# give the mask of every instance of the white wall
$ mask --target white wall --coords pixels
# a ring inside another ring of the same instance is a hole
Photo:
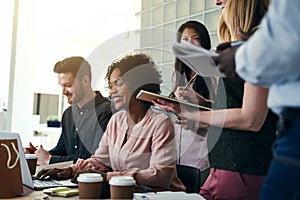
[[[14,1],[0,1],[0,23],[1,27],[0,32],[0,56],[1,54],[0,75],[0,130],[5,129],[4,114],[5,116],[4,109],[7,109],[8,96],[9,92],[9,74],[10,70],[11,48],[11,44],[13,17],[14,5]]]
[[[104,62],[96,62],[97,66],[94,66],[94,59],[110,58],[109,53],[107,49],[98,53],[96,57],[90,56],[97,47],[119,34],[125,31],[135,29],[139,27],[139,20],[135,14],[139,8],[139,0],[111,0],[104,3],[100,0],[19,0],[18,25],[15,49],[13,50],[12,70],[9,94],[8,126],[10,130],[20,132],[24,145],[30,141],[32,136],[33,106],[33,94],[39,92],[39,93],[60,94],[60,89],[57,83],[56,74],[52,72],[53,66],[57,61],[70,56],[79,55],[91,59],[92,68],[97,67],[96,72],[100,68],[104,70],[107,64],[107,60],[103,59]]]
[[[30,135],[31,131],[31,120],[33,104],[34,78],[35,71],[36,67],[35,62],[35,57],[37,50],[35,41],[36,35],[36,27],[32,23],[36,18],[36,9],[35,5],[30,4],[20,1],[18,16],[17,29],[17,33],[16,38],[12,38],[17,46],[13,46],[12,64],[9,97],[9,108],[8,113],[10,118],[9,120],[10,124],[7,126],[13,131],[20,132],[21,135]]]

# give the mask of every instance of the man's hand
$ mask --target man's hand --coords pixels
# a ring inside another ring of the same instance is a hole
[[[43,170],[39,171],[36,177],[38,179],[44,179],[51,178],[56,180],[67,179],[72,177],[73,171],[71,167],[67,167],[69,168],[58,169],[60,168],[45,169],[41,169]]]
[[[212,57],[213,60],[218,67],[220,72],[224,73],[227,78],[234,80],[241,80],[235,71],[235,54],[239,46],[235,46],[233,47],[227,48],[227,49],[221,52],[220,52],[218,56]]]
[[[234,46],[236,47],[232,47],[225,50],[221,53],[220,53],[218,61],[219,61],[219,65],[218,65],[220,72],[224,73],[227,78],[234,80],[238,79],[238,76],[235,71],[235,54],[239,46]]]
[[[240,39],[246,41],[252,36],[253,32],[252,30],[251,33],[244,32],[241,28],[238,28],[237,34],[238,32],[238,35],[242,38]]]
[[[234,46],[229,48],[228,48],[223,51],[215,51],[220,54],[219,55],[212,58],[215,63],[219,68],[219,71],[225,74],[226,77],[233,80],[237,80],[242,81],[235,71],[235,56],[237,49],[238,51],[239,46]],[[243,31],[239,28],[237,32],[238,32],[238,35],[242,38],[240,39],[246,41],[251,37],[251,33],[247,33]],[[224,43],[220,44],[218,46],[226,44]]]
[[[37,164],[40,165],[44,165],[49,164],[51,157],[52,157],[50,153],[49,155],[49,152],[44,149],[42,145],[40,145],[40,148],[35,151],[35,155],[36,153],[38,157]]]
[[[24,150],[25,154],[34,154],[37,149],[30,141],[29,146],[30,147],[25,147]]]

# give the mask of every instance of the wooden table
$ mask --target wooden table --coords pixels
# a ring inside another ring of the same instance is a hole
[[[11,198],[9,199],[18,200],[45,200],[43,199],[52,200],[58,200],[75,199],[79,199],[79,197],[78,195],[70,197],[64,197],[54,196],[48,195],[42,192],[42,190],[33,190],[25,186],[23,186],[23,188],[24,194],[21,196]]]
[[[64,200],[79,199],[79,197],[78,195],[70,197],[65,197],[53,196],[45,194],[40,190],[33,190],[27,187],[24,187],[24,195],[17,197],[11,198],[9,199],[18,200]],[[175,192],[173,195],[172,192],[166,191],[162,191],[164,192],[157,192],[156,194],[152,193],[144,193],[143,195],[147,196],[151,198],[151,195],[160,195],[162,200],[166,198],[164,197],[168,197],[168,199],[176,199],[176,197],[179,197],[181,199],[189,199],[206,200],[200,195],[195,193],[187,194],[183,192]],[[167,193],[171,193],[169,194],[167,196]]]

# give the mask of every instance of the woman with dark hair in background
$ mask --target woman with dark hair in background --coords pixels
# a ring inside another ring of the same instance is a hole
[[[180,118],[175,120],[174,126],[175,130],[177,154],[177,164],[179,165],[190,166],[199,169],[201,173],[201,186],[209,175],[209,166],[207,145],[206,136],[208,126],[192,120],[184,118]],[[173,75],[174,81],[173,91],[171,94],[178,99],[182,99],[180,92],[183,90],[189,91],[197,100],[196,100],[200,105],[210,106],[210,102],[208,99],[213,99],[215,94],[214,89],[216,80],[210,77],[203,77],[197,74],[177,58],[176,57],[174,66],[175,70]],[[207,28],[201,23],[197,21],[187,21],[179,27],[177,34],[177,42],[188,42],[194,45],[203,47],[208,50],[211,48],[211,40]],[[190,82],[190,87],[186,88],[184,87],[188,82]]]
[[[210,174],[199,193],[206,199],[241,199],[254,200],[258,199],[262,184],[268,170],[272,156],[271,150],[272,145],[276,138],[276,126],[277,118],[274,113],[269,110],[266,103],[268,94],[268,88],[259,87],[246,82],[235,82],[225,78],[221,78],[226,90],[218,89],[215,106],[216,110],[210,111],[187,110],[175,104],[160,99],[156,105],[190,119],[195,120],[210,125],[208,133],[208,148],[212,150],[209,153],[209,159],[211,167]],[[269,0],[246,0],[242,1],[232,0],[222,1],[223,9],[219,24],[219,37],[221,42],[228,42],[237,41],[242,39],[237,32],[240,27],[242,31],[249,33],[256,29],[268,8]],[[189,93],[184,93],[185,99],[189,100]]]

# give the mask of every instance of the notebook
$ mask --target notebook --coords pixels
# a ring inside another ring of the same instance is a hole
[[[141,91],[137,94],[136,98],[139,99],[150,102],[154,101],[160,98],[171,102],[180,104],[186,106],[190,107],[191,108],[198,108],[206,110],[212,110],[212,109],[207,107],[196,104],[191,103],[189,102],[183,101],[176,99],[172,98],[162,95],[147,91],[143,90],[139,90]]]
[[[53,187],[59,187],[63,186],[68,187],[77,187],[78,185],[74,183],[71,182],[71,179],[58,181],[54,180],[45,180],[47,181],[40,180],[36,180],[31,176],[27,162],[21,141],[20,136],[18,133],[2,131],[0,131],[0,138],[3,139],[17,139],[18,144],[20,161],[22,178],[23,185],[33,189],[41,189]]]

